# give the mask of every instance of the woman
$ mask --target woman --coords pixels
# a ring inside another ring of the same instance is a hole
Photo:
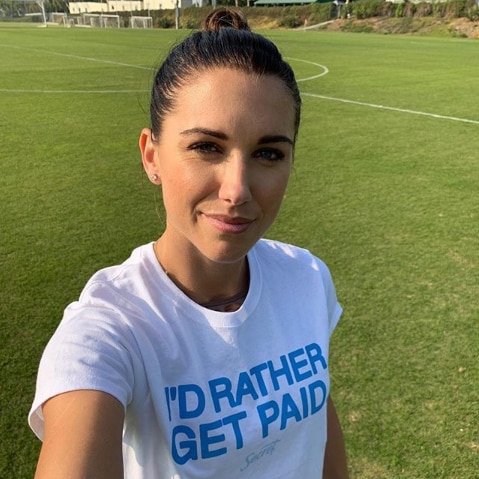
[[[142,130],[139,142],[144,168],[150,180],[161,187],[166,214],[166,228],[158,241],[137,248],[124,264],[96,272],[77,301],[69,306],[42,359],[30,424],[43,443],[35,478],[139,479],[188,478],[347,478],[346,461],[340,426],[329,394],[328,341],[341,313],[327,266],[305,250],[262,238],[277,216],[288,183],[300,118],[301,101],[292,70],[269,40],[252,33],[241,14],[220,8],[209,15],[203,31],[194,33],[173,49],[157,73],[152,90],[151,127]]]

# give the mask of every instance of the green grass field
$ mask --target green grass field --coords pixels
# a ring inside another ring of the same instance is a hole
[[[268,236],[309,248],[330,265],[345,314],[333,338],[331,363],[333,392],[344,427],[353,479],[478,479],[479,473],[479,114],[477,98],[479,71],[479,43],[470,40],[399,36],[272,31],[267,33],[291,61],[304,94],[304,112],[293,176],[281,215]],[[98,268],[124,260],[135,246],[157,238],[163,225],[157,214],[159,200],[142,173],[136,139],[142,127],[148,125],[148,92],[153,68],[181,33],[173,31],[148,31],[5,27],[0,24],[0,375],[0,478],[31,479],[40,445],[25,422],[33,395],[38,360],[66,305],[77,297],[85,282]]]

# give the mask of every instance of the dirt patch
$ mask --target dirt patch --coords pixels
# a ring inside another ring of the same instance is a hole
[[[479,38],[479,22],[477,21],[473,22],[463,18],[461,19],[457,19],[451,23],[451,27],[453,31],[459,34],[459,36],[463,36],[468,38],[472,38],[474,39]]]

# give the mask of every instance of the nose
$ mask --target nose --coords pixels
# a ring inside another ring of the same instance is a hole
[[[219,198],[235,206],[243,204],[251,200],[252,198],[250,181],[251,181],[247,158],[240,154],[236,154],[231,156],[223,163],[220,180],[219,190],[218,194]]]

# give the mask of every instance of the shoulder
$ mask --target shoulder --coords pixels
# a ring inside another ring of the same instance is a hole
[[[126,261],[119,265],[106,268],[96,272],[87,283],[78,300],[71,303],[66,307],[61,321],[45,349],[43,358],[49,358],[52,368],[60,358],[63,363],[79,370],[78,374],[70,371],[65,377],[75,377],[84,375],[79,365],[88,365],[88,376],[102,378],[99,369],[113,368],[120,372],[122,377],[131,377],[132,364],[141,357],[135,330],[143,328],[147,318],[151,316],[149,312],[147,299],[149,284],[148,278],[149,260],[151,245],[145,245],[136,249]],[[78,358],[89,358],[79,362]]]
[[[153,248],[151,243],[136,248],[131,254],[129,258],[120,264],[104,268],[98,271],[90,278],[80,295],[78,302],[83,305],[91,305],[102,306],[110,308],[114,305],[121,308],[127,308],[137,302],[134,298],[141,298],[148,294],[148,290],[152,283],[152,277],[158,274],[158,266],[154,256]]]
[[[295,271],[304,273],[309,270],[312,272],[325,272],[329,270],[323,261],[308,250],[304,248],[274,240],[262,239],[255,246],[253,251],[260,263],[270,263],[279,268],[288,268],[288,273]]]
[[[288,257],[296,258],[295,257],[306,255],[310,257],[311,253],[308,250],[294,245],[275,240],[267,239],[262,239],[257,242],[254,249],[262,254],[266,254]]]
[[[87,283],[85,289],[92,286],[91,285],[103,282],[106,283],[121,283],[122,281],[131,279],[131,277],[135,277],[137,273],[148,268],[148,264],[154,255],[153,245],[150,243],[138,247],[133,250],[129,258],[119,264],[103,268],[97,271],[90,279]]]
[[[38,374],[37,389],[30,415],[30,423],[35,432],[41,437],[43,433],[43,420],[41,414],[41,405],[51,398],[69,391],[87,390],[100,391],[111,395],[125,407],[130,403],[138,376],[143,370],[143,355],[151,336],[149,323],[153,315],[151,298],[157,296],[158,292],[154,290],[156,281],[154,275],[160,275],[151,244],[138,247],[126,261],[119,265],[106,268],[95,273],[86,285],[78,300],[73,302],[65,309],[63,317],[55,332],[49,341],[43,353]]]
[[[332,277],[328,266],[319,258],[306,249],[293,245],[271,240],[260,240],[254,247],[252,256],[256,261],[263,276],[274,282],[280,282],[283,287],[286,283],[302,290],[307,291],[318,291],[318,288],[324,290],[328,296],[335,297],[335,290]]]
[[[342,309],[337,300],[336,291],[330,271],[323,261],[306,249],[293,245],[271,240],[260,240],[254,247],[250,256],[251,260],[255,260],[264,284],[274,292],[275,298],[282,296],[289,298],[295,297],[297,301],[307,303],[319,301],[321,305],[326,306],[325,310],[328,316],[329,332],[333,331],[342,313]]]
[[[136,349],[135,330],[145,326],[147,318],[151,317],[151,298],[157,296],[157,292],[153,290],[159,286],[154,275],[159,273],[155,270],[154,253],[151,244],[147,244],[135,249],[126,261],[118,265],[105,268],[95,273],[86,284],[78,299],[67,306],[64,312],[63,317],[51,342],[56,340],[61,344],[65,344],[65,339],[76,337],[78,342],[84,346],[88,345],[97,348],[109,348],[131,351]]]

